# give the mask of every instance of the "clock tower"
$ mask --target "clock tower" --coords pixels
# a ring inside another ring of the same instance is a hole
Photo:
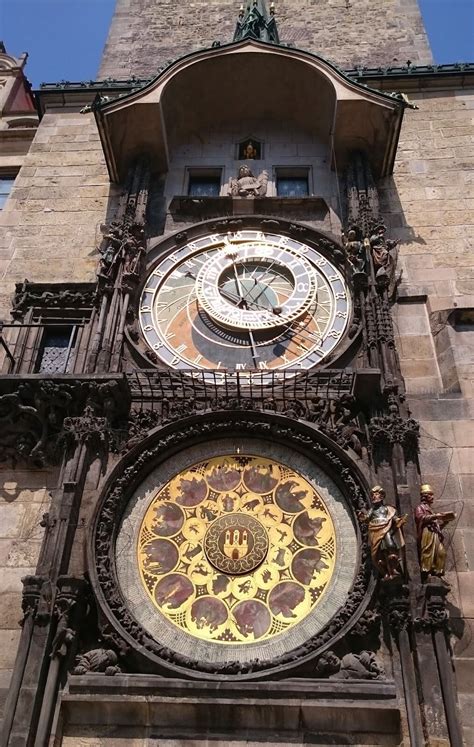
[[[418,103],[433,67],[416,0],[309,2],[246,0],[240,8],[227,1],[177,3],[118,0],[97,83],[45,87],[37,94],[43,129],[55,117],[80,138],[86,125],[96,170],[106,184],[102,218],[80,232],[87,256],[58,287],[27,281],[17,286],[5,356],[0,415],[6,423],[1,453],[27,467],[50,470],[56,481],[36,569],[24,578],[22,631],[8,694],[2,745],[195,745],[295,744],[463,747],[450,637],[449,547],[459,510],[451,505],[434,510],[429,463],[423,455],[406,347],[412,331],[400,315],[420,305],[420,292],[403,284],[401,270],[415,241],[396,211],[396,159],[404,156],[399,142],[417,127]]]

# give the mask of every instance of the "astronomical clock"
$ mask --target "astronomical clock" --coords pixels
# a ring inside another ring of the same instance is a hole
[[[311,446],[314,429],[303,435],[292,421],[275,413],[235,412],[199,412],[187,423],[182,414],[159,431],[160,445],[137,448],[135,461],[120,480],[120,507],[111,502],[112,486],[96,522],[96,565],[109,610],[123,600],[118,615],[131,640],[139,639],[154,661],[203,673],[248,672],[289,665],[302,654],[322,647],[328,626],[338,633],[347,621],[347,600],[362,571],[354,504],[363,491],[340,477],[345,463],[329,448]],[[341,264],[317,235],[305,230],[303,242],[294,232],[276,233],[243,221],[239,231],[191,231],[179,242],[159,245],[149,252],[149,265],[142,281],[137,310],[142,340],[158,369],[177,372],[183,382],[197,377],[205,387],[208,378],[226,395],[226,373],[245,372],[251,386],[252,376],[269,376],[277,388],[288,375],[293,382],[324,364],[344,341],[352,316],[352,299]],[[112,558],[113,591],[103,546]],[[111,517],[123,514],[116,531]]]
[[[179,247],[160,254],[148,275],[141,294],[139,313],[141,332],[148,348],[162,365],[177,369],[262,371],[307,370],[323,363],[343,338],[351,316],[351,303],[344,276],[329,256],[325,256],[315,247],[285,235],[252,229],[244,229],[236,232],[201,235]]]

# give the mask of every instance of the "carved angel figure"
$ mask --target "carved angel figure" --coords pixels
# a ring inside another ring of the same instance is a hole
[[[254,176],[248,166],[242,165],[239,169],[237,178],[231,178],[229,182],[229,195],[249,198],[256,197],[262,197],[266,195],[268,179],[268,172],[264,170],[258,177]]]

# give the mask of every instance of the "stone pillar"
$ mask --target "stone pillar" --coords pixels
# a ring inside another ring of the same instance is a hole
[[[84,591],[84,580],[65,578],[74,541],[84,484],[91,461],[107,446],[108,422],[106,418],[95,416],[91,407],[87,406],[82,416],[64,418],[64,428],[66,436],[63,464],[61,471],[62,485],[53,496],[50,512],[46,520],[46,531],[37,568],[37,575],[24,580],[23,608],[25,613],[22,635],[12,678],[12,689],[8,705],[8,717],[5,722],[0,743],[1,747],[23,747],[35,744],[43,746],[52,716],[61,661],[74,637],[74,627],[81,605],[79,598]],[[42,742],[35,741],[38,728]]]

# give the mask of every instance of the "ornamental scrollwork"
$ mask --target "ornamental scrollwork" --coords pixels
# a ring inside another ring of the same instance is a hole
[[[32,308],[65,310],[70,309],[90,309],[94,305],[95,295],[95,290],[92,285],[80,283],[62,284],[56,289],[50,285],[31,283],[26,280],[15,285],[15,293],[12,304],[11,315],[15,320],[21,320],[27,311]]]
[[[178,393],[173,400],[163,397],[153,410],[132,410],[128,422],[128,432],[122,446],[122,454],[141,441],[152,428],[178,421],[183,418],[208,412],[217,412],[221,410],[268,412],[280,414],[293,421],[306,421],[310,423],[345,450],[350,448],[361,458],[367,456],[367,446],[365,432],[359,422],[360,406],[351,394],[343,394],[339,396],[321,396],[315,395],[306,402],[299,400],[282,400],[269,396],[260,401],[249,397],[221,396],[207,401],[191,396],[180,397]]]
[[[129,396],[123,385],[114,378],[108,381],[58,380],[37,379],[25,382],[19,379],[12,383],[5,382],[6,393],[0,395],[0,462],[10,461],[14,466],[18,463],[25,463],[36,467],[58,463],[62,456],[64,446],[69,444],[73,435],[80,435],[84,439],[89,431],[100,434],[102,428],[116,429],[128,408]]]

